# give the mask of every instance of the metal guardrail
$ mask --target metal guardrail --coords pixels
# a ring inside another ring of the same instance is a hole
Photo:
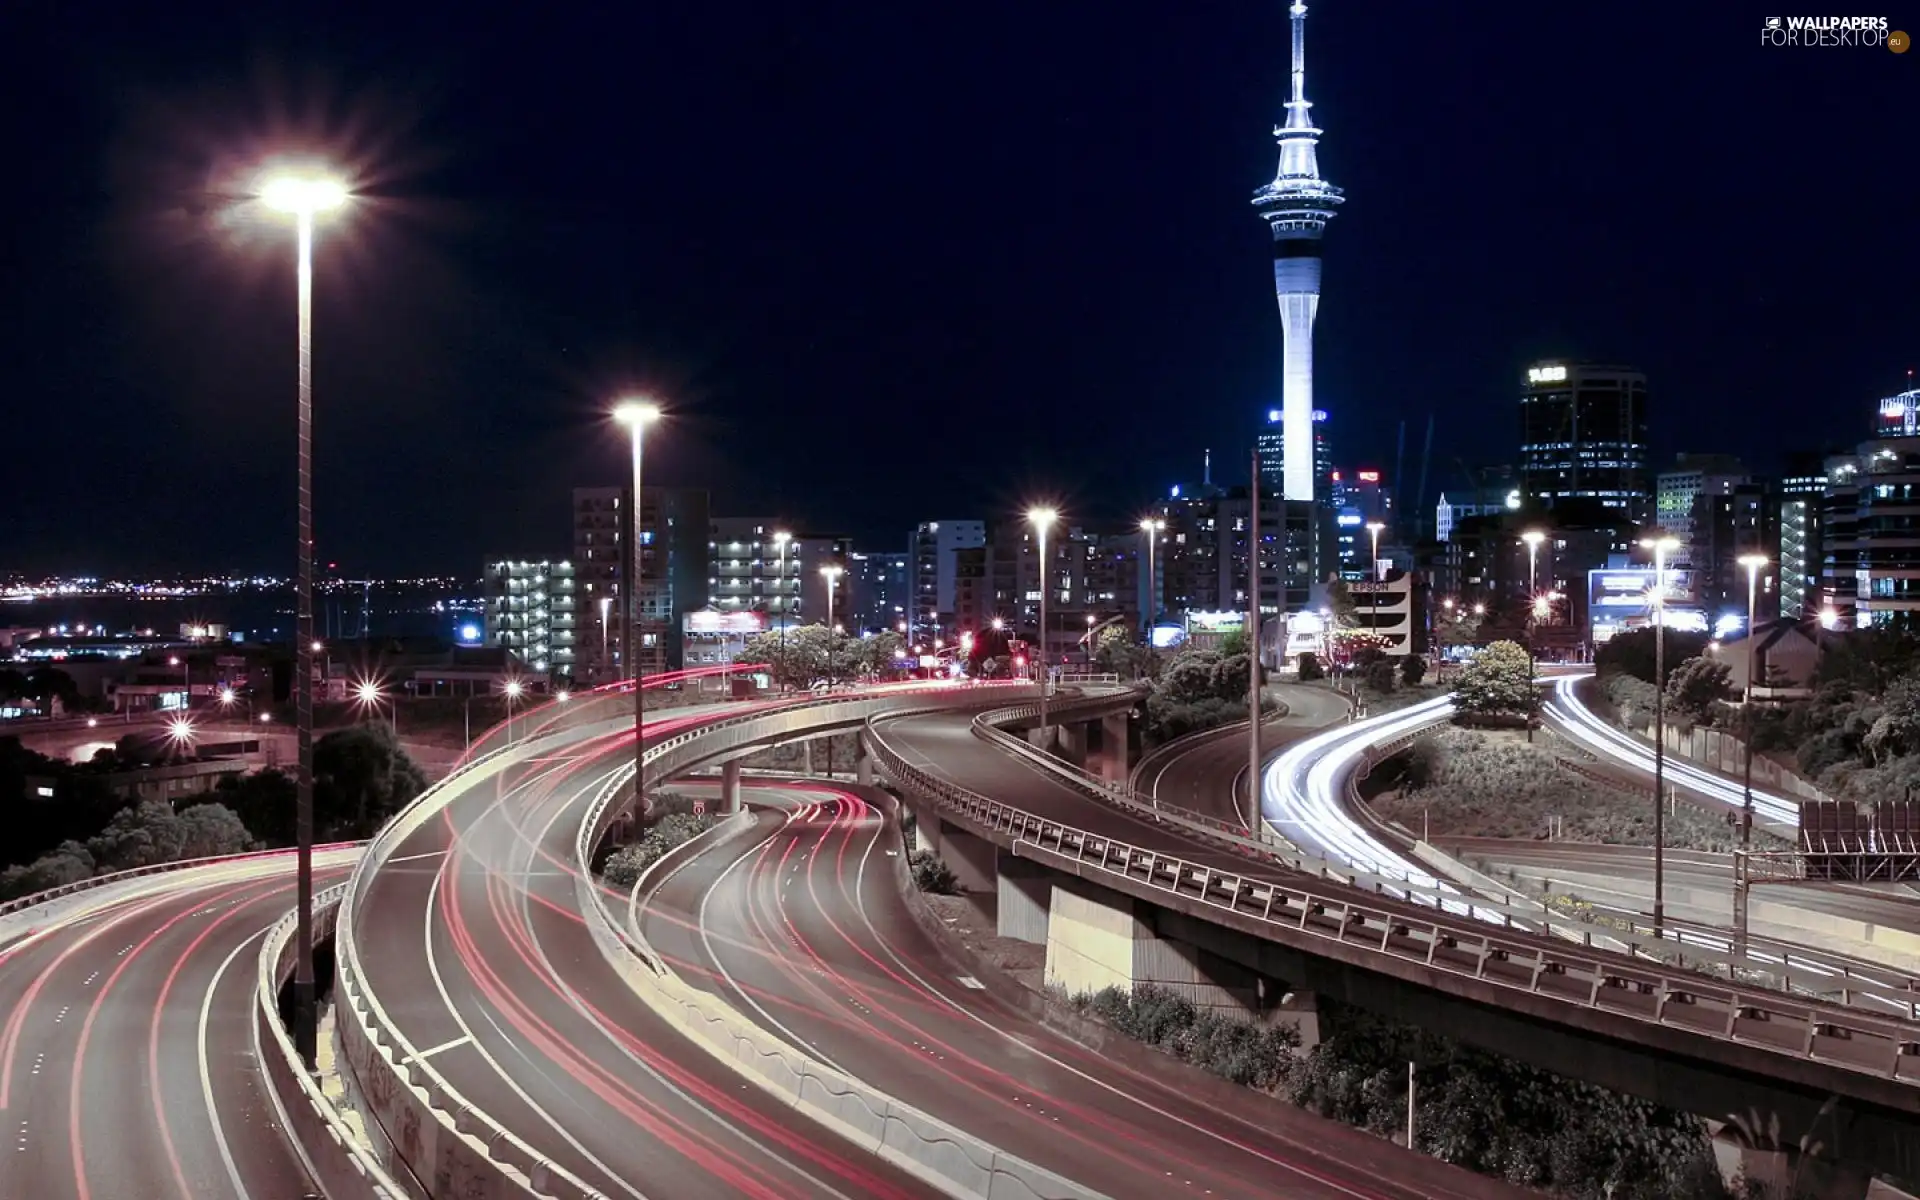
[[[375,1200],[409,1200],[410,1192],[393,1179],[303,1065],[279,1015],[279,987],[291,973],[297,912],[290,912],[268,930],[258,956],[252,1039],[254,1055],[268,1081],[266,1092],[285,1133],[293,1143],[314,1184],[330,1197],[367,1196]],[[347,886],[343,882],[313,896],[316,934],[331,925]]]
[[[1175,834],[1278,869],[1528,932],[1547,934],[1588,948],[1617,949],[1654,963],[1677,957],[1680,966],[1730,980],[1774,979],[1782,992],[1814,997],[1861,1009],[1876,1017],[1890,1007],[1920,1021],[1915,1002],[1920,982],[1886,965],[1750,935],[1747,953],[1740,953],[1724,930],[1716,940],[1671,921],[1665,937],[1656,934],[1646,920],[1595,907],[1596,922],[1568,916],[1503,886],[1496,892],[1461,885],[1454,887],[1440,877],[1398,872],[1253,838],[1242,827],[1196,812],[1152,801],[1049,754],[994,726],[997,721],[1027,719],[1032,705],[983,712],[972,722],[975,735],[1025,760],[1095,799]],[[1408,746],[1445,718],[1441,717],[1372,745],[1362,761],[1377,762]]]
[[[231,855],[202,857],[152,865],[95,876],[0,903],[0,916],[7,916],[41,904],[112,884],[139,878],[229,863],[235,863],[293,854],[292,849],[274,849]],[[314,854],[366,845],[362,840],[321,844],[312,848]]]
[[[1910,1022],[1874,1017],[1819,1001],[1797,1002],[1778,993],[1744,988],[1602,951],[1579,954],[1557,939],[1519,934],[1439,909],[1426,916],[1367,903],[1365,893],[1348,888],[1323,892],[1232,872],[1043,819],[922,772],[876,737],[872,745],[893,780],[948,807],[1024,856],[1056,859],[1148,890],[1194,900],[1249,921],[1273,940],[1297,942],[1302,937],[1337,942],[1432,971],[1591,1010],[1878,1077],[1920,1083],[1920,1029]],[[1847,1047],[1868,1052],[1842,1058],[1833,1052]]]

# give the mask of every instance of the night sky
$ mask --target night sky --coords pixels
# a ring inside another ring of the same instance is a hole
[[[476,572],[483,556],[567,553],[567,489],[622,478],[625,444],[601,414],[624,390],[651,388],[674,414],[649,442],[648,482],[709,487],[716,514],[776,514],[892,549],[915,519],[996,515],[1044,495],[1078,518],[1126,517],[1171,482],[1196,476],[1203,447],[1237,478],[1256,417],[1278,399],[1280,339],[1264,228],[1249,197],[1272,173],[1288,63],[1285,3],[743,3],[708,5],[127,5],[15,2],[0,17],[0,127],[9,160],[0,261],[0,384],[9,442],[0,470],[0,570],[291,570],[295,343],[291,234],[241,203],[254,167],[276,153],[320,152],[345,165],[363,197],[320,235],[315,326],[319,553],[350,570]],[[1761,18],[1696,6],[1383,4],[1314,0],[1307,49],[1324,174],[1350,197],[1328,232],[1316,386],[1342,463],[1392,467],[1397,424],[1407,422],[1410,476],[1430,412],[1440,420],[1429,500],[1453,462],[1513,456],[1518,380],[1528,358],[1556,353],[1628,361],[1651,374],[1655,450],[1735,451],[1761,459],[1865,436],[1873,407],[1917,363],[1912,116],[1920,53],[1761,47]]]

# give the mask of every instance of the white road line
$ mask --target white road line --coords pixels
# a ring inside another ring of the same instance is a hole
[[[418,1061],[427,1059],[444,1051],[456,1048],[470,1043],[470,1037],[464,1035],[427,1049],[418,1051],[409,1057],[408,1061]]]
[[[250,1200],[250,1195],[241,1177],[231,1151],[214,1098],[209,1065],[208,1032],[213,1001],[219,990],[222,979],[234,962],[250,945],[268,932],[268,928],[262,928],[236,944],[217,969],[206,991],[200,1010],[197,1029],[197,1059],[203,1101],[207,1110],[217,1150],[235,1195],[240,1200]],[[297,1142],[292,1130],[286,1128],[283,1133],[290,1142]]]
[[[383,866],[392,864],[443,858],[448,851],[441,850],[391,857],[384,861]]]

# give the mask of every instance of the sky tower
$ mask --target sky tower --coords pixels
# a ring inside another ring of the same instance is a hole
[[[1320,293],[1321,239],[1327,222],[1343,199],[1342,191],[1321,180],[1315,152],[1320,130],[1313,125],[1304,86],[1304,24],[1306,5],[1296,0],[1291,6],[1291,93],[1284,123],[1273,130],[1280,149],[1278,171],[1272,182],[1255,191],[1253,203],[1272,230],[1275,284],[1284,330],[1282,397],[1283,498],[1290,501],[1327,500],[1315,494],[1312,332]]]

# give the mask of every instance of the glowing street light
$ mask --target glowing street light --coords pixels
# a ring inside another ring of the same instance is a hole
[[[1663,936],[1664,920],[1664,696],[1665,690],[1664,649],[1666,586],[1665,575],[1667,555],[1677,550],[1681,544],[1678,538],[1663,534],[1640,540],[1639,546],[1654,553],[1656,575],[1653,600],[1655,619],[1656,660],[1654,732],[1655,766],[1653,791],[1654,809],[1654,886],[1653,919],[1656,937]]]
[[[1750,553],[1737,557],[1737,564],[1746,569],[1748,577],[1747,648],[1746,676],[1743,691],[1743,797],[1741,829],[1742,855],[1736,865],[1736,876],[1743,884],[1750,866],[1746,856],[1750,851],[1753,814],[1752,770],[1753,764],[1753,688],[1757,665],[1757,582],[1759,573],[1770,561],[1764,554]],[[1736,951],[1743,954],[1747,947],[1747,915],[1746,892],[1743,885],[1740,889],[1735,913]]]
[[[1041,668],[1040,726],[1043,742],[1048,728],[1048,705],[1051,675],[1047,645],[1048,595],[1052,585],[1052,566],[1048,551],[1048,535],[1059,514],[1051,507],[1035,507],[1028,511],[1027,518],[1036,531],[1038,543],[1040,591],[1038,656]]]
[[[614,411],[614,419],[629,428],[631,460],[631,503],[628,517],[630,565],[624,636],[627,664],[634,674],[634,800],[636,813],[645,810],[644,754],[644,698],[640,622],[643,575],[643,444],[645,427],[661,417],[658,405],[642,398],[632,398],[618,404]],[[511,739],[511,702],[509,708],[509,743]],[[515,691],[509,694],[510,701],[519,694]]]
[[[1160,607],[1156,559],[1156,547],[1159,535],[1164,531],[1166,524],[1164,518],[1150,517],[1140,521],[1140,527],[1145,537],[1147,553],[1146,603],[1143,615],[1143,631],[1151,629],[1153,620],[1157,618]]]
[[[305,651],[296,654],[295,688],[298,767],[296,781],[297,905],[296,952],[294,968],[294,1042],[307,1069],[313,1070],[318,1049],[312,938],[313,656],[321,647],[313,635],[313,569],[311,428],[312,424],[311,350],[312,300],[312,249],[315,217],[346,204],[348,190],[336,180],[317,174],[284,174],[265,180],[258,196],[269,208],[295,217],[297,240],[298,355],[297,362],[297,518],[296,645]]]
[[[564,689],[560,689],[555,695],[556,702],[564,704],[571,700],[571,691]]]
[[[827,602],[824,623],[831,631],[834,627],[834,612],[836,584],[844,572],[844,567],[830,564],[820,567],[820,574],[826,582],[827,592]]]
[[[218,695],[219,703],[225,706],[229,706],[236,702],[236,694],[232,688],[230,687],[221,689]]]
[[[776,531],[772,534],[777,550],[779,568],[774,600],[779,610],[779,642],[782,653],[783,661],[790,604],[785,596],[787,575],[787,559],[788,547],[792,539],[792,534],[787,531]]]

